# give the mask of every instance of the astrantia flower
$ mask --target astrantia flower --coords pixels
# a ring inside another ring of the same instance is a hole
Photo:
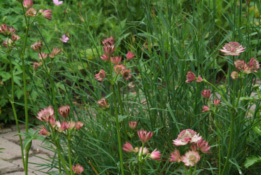
[[[54,117],[49,117],[49,122],[52,127],[54,127],[56,125],[56,121]]]
[[[21,37],[15,34],[12,35],[12,40],[15,41],[19,40],[20,38]]]
[[[149,153],[149,150],[145,147],[144,146],[142,150],[142,146],[141,148],[140,146],[138,154],[140,156],[142,152],[142,155],[145,155]],[[136,148],[134,149],[136,150]],[[136,152],[137,151],[135,151],[135,152]]]
[[[33,6],[33,1],[31,0],[25,0],[23,1],[23,5],[25,8],[29,8]]]
[[[102,108],[103,109],[109,108],[110,105],[108,104],[105,98],[100,99],[98,102],[97,101],[98,105],[100,105]]]
[[[257,72],[257,70],[258,70],[260,66],[259,65],[259,61],[253,58],[251,58],[250,62],[249,60],[249,65],[248,66],[252,73],[253,72]]]
[[[180,162],[181,160],[181,158],[180,151],[176,149],[175,148],[174,152],[172,152],[170,157],[169,160],[171,162]]]
[[[177,138],[178,139],[173,140],[173,144],[176,146],[187,145],[185,144],[192,143],[197,143],[197,141],[198,141],[203,137],[199,136],[199,134],[198,133],[190,129],[186,129],[182,131],[181,131]]]
[[[53,58],[61,52],[61,50],[57,48],[53,48],[52,54],[51,52],[49,55],[52,59]]]
[[[80,121],[79,121],[75,123],[75,127],[78,131],[79,130],[83,127],[84,124]]]
[[[69,39],[70,38],[65,35],[65,34],[61,36],[63,37],[60,39],[60,40],[65,43],[67,43]]]
[[[26,12],[26,16],[28,16],[32,17],[36,16],[37,12],[34,8],[29,8]]]
[[[114,68],[115,73],[118,74],[122,73],[125,69],[126,67],[123,65],[115,65]]]
[[[110,59],[112,63],[117,65],[118,64],[120,63],[122,58],[120,57],[111,57]]]
[[[7,38],[4,42],[3,40],[3,46],[6,47],[11,47],[13,43],[13,41],[12,40],[8,38],[8,40]]]
[[[234,71],[232,71],[231,74],[231,78],[235,80],[236,79],[238,78],[238,72]]]
[[[161,155],[160,151],[157,151],[156,149],[150,154],[150,158],[154,160],[160,161],[161,159]]]
[[[48,54],[44,53],[39,53],[39,58],[40,60],[45,59],[48,57]]]
[[[219,99],[215,99],[214,101],[214,105],[217,106],[220,104],[220,100]]]
[[[62,117],[67,118],[69,116],[70,110],[70,106],[68,105],[64,106],[62,106],[58,108],[58,111]]]
[[[208,142],[202,139],[198,141],[196,145],[199,150],[204,153],[209,153],[210,147],[208,144]]]
[[[42,50],[43,46],[42,42],[40,41],[37,42],[32,45],[31,44],[31,48],[35,51],[40,52]]]
[[[122,73],[123,78],[127,80],[131,78],[132,77],[131,70],[124,70]]]
[[[5,34],[9,34],[8,26],[5,24],[1,24],[0,29],[0,33]]]
[[[245,51],[245,48],[237,42],[230,42],[226,44],[225,45],[220,51],[224,53],[224,55],[239,56],[240,54],[241,53]]]
[[[199,83],[203,81],[202,77],[200,76],[198,76],[196,82]]]
[[[193,82],[196,78],[195,74],[191,71],[188,71],[186,77],[186,83],[188,83]]]
[[[109,56],[110,55],[112,55],[115,49],[114,45],[107,45],[109,46],[104,46],[103,49],[105,54]]]
[[[40,13],[41,13],[43,17],[49,20],[53,19],[52,18],[52,10],[49,9],[47,10],[40,9],[39,12]]]
[[[61,125],[61,129],[64,131],[68,129],[69,129],[70,125],[69,122],[65,121],[63,121]]]
[[[133,152],[134,149],[133,149],[132,145],[128,142],[127,142],[123,145],[123,149],[122,147],[123,151],[129,152]]]
[[[69,124],[69,130],[73,130],[71,129],[75,128],[76,123],[74,121],[70,121],[68,122]]]
[[[101,56],[101,59],[105,61],[108,61],[109,60],[109,56],[108,56],[105,54]]]
[[[37,68],[40,67],[42,64],[43,63],[34,62],[33,65],[33,69],[35,70],[39,69]]]
[[[62,3],[63,5],[63,1],[55,0],[53,0],[53,3],[57,6],[61,5]]]
[[[128,61],[135,57],[135,54],[130,51],[129,50],[126,56],[126,57]]]
[[[49,136],[50,135],[50,131],[49,133],[45,127],[43,127],[39,132],[39,134],[45,136]]]
[[[104,45],[114,45],[114,41],[115,42],[113,37],[110,37],[105,39],[102,41],[103,46]]]
[[[133,129],[135,129],[137,125],[137,121],[129,121],[128,123],[130,128]]]
[[[95,75],[95,79],[99,81],[103,81],[105,77],[105,71],[102,69],[99,71],[100,72]]]
[[[143,143],[145,143],[149,141],[153,135],[153,132],[150,131],[148,132],[144,130],[140,130],[137,132],[140,139]]]
[[[202,96],[206,98],[210,98],[211,92],[210,90],[206,89],[202,91],[201,94]]]
[[[196,151],[190,151],[186,152],[184,156],[183,155],[181,159],[182,161],[185,165],[186,166],[193,166],[198,163],[199,159],[200,161],[200,156],[198,152]]]
[[[75,174],[81,174],[84,170],[84,169],[80,164],[76,164],[76,166],[72,166],[72,168]]]
[[[235,66],[239,71],[248,69],[248,66],[244,60],[236,60],[234,63]]]
[[[54,109],[50,106],[44,109],[39,112],[38,111],[37,117],[39,120],[47,122],[49,121],[50,117],[53,117],[54,113]]]
[[[210,110],[208,106],[204,105],[203,108],[202,112],[206,112]]]

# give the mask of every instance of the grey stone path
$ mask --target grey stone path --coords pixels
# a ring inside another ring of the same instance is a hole
[[[23,166],[21,155],[21,150],[19,142],[19,137],[14,135],[18,134],[17,133],[16,126],[12,126],[12,127],[4,129],[0,129],[0,148],[4,148],[4,150],[0,150],[0,175],[24,175],[24,171]],[[43,175],[48,173],[42,173],[47,171],[49,169],[43,170],[42,171],[42,172],[36,170],[43,169],[39,164],[43,164],[47,162],[46,160],[50,160],[53,156],[53,152],[43,148],[49,146],[37,140],[33,140],[32,147],[30,151],[29,164],[29,175]],[[25,128],[22,124],[21,128],[21,132],[25,132]]]

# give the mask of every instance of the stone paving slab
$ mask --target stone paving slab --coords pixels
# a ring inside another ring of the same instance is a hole
[[[19,172],[14,172],[6,174],[2,174],[5,175],[25,175],[25,172],[21,171],[17,171]],[[36,174],[29,172],[28,175],[38,175]]]
[[[0,173],[1,175],[5,173],[18,171],[21,170],[19,171],[23,170],[16,165],[7,161],[5,161],[1,159],[0,160]]]

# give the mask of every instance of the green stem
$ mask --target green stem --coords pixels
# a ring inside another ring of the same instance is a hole
[[[140,154],[139,152],[139,149],[138,151],[138,155],[139,153],[140,155],[139,156],[139,175],[142,175],[141,167],[142,163],[142,158],[144,146],[144,144],[142,141],[142,147]]]
[[[71,156],[71,142],[68,138],[68,147],[69,159],[69,163],[71,175],[73,175],[72,165]]]
[[[215,117],[215,113],[216,109],[215,110],[213,113],[213,122],[216,128],[217,132],[218,140],[218,144],[219,158],[219,175],[221,174],[221,150],[220,135],[220,131],[218,126],[217,125],[217,121]]]
[[[114,98],[114,104],[115,112],[116,124],[117,134],[118,142],[118,146],[120,157],[121,170],[121,174],[124,175],[123,159],[122,152],[121,140],[120,133],[120,129],[118,117],[117,106],[117,101],[115,89],[114,85],[112,85]]]
[[[60,145],[58,141],[56,141],[55,144],[58,154],[59,158],[59,160],[61,160],[63,166],[67,174],[67,175],[70,174],[70,173],[67,168],[66,163],[62,156],[60,149]]]
[[[121,115],[124,115],[123,105],[121,97],[120,87],[118,83],[118,91],[119,101],[120,107]],[[124,123],[123,124],[123,127],[125,139],[126,141],[127,139],[126,129]]]

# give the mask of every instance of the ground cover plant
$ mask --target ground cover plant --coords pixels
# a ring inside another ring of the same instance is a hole
[[[15,0],[10,1],[5,0],[1,2],[1,22],[0,31],[2,44],[0,50],[0,120],[6,123],[15,122],[19,134],[25,174],[28,174],[29,151],[34,138],[48,143],[55,156],[50,157],[49,164],[40,164],[39,171],[49,174],[164,174],[168,175],[181,174],[225,175],[232,174],[261,174],[261,141],[260,100],[261,96],[260,75],[261,42],[260,38],[261,6],[260,1],[237,0],[231,1],[216,0],[212,1],[180,0],[154,0],[149,2],[144,0],[103,1]],[[19,123],[26,123],[26,133],[20,133]],[[35,132],[29,128],[40,123],[40,128]]]

